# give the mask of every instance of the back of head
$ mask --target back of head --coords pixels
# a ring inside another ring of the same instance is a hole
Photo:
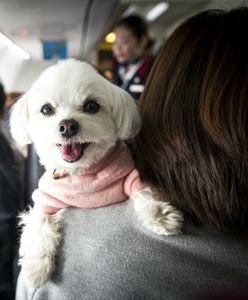
[[[141,99],[139,105],[143,121],[143,126],[140,134],[137,139],[137,166],[143,179],[156,188],[164,200],[168,200],[195,219],[204,224],[212,225],[219,229],[223,229],[247,226],[248,220],[248,71],[248,41],[247,37],[248,19],[248,8],[240,8],[228,12],[217,10],[205,11],[191,18],[184,23],[174,32],[160,52],[151,72]]]

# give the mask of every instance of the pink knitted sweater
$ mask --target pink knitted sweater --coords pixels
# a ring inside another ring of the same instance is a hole
[[[77,175],[69,175],[63,176],[58,179],[54,178],[51,173],[47,172],[44,173],[39,182],[39,188],[34,191],[32,197],[35,204],[35,208],[39,209],[48,214],[54,214],[60,209],[69,207],[90,208],[105,206],[125,200],[134,192],[144,187],[143,183],[140,181],[138,172],[134,167],[134,163],[130,152],[127,146],[122,141],[109,150],[107,154],[102,159],[92,166],[90,168],[79,171]]]

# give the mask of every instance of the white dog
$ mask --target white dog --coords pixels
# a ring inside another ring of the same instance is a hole
[[[107,181],[106,186],[111,180],[111,190],[106,192],[106,198],[100,192],[100,199],[97,191],[93,191],[93,197],[81,198],[80,194],[88,193],[91,185],[92,170],[107,160],[117,162],[116,173],[130,164],[133,170],[131,157],[123,141],[136,135],[140,128],[140,118],[135,103],[128,93],[114,85],[104,78],[89,64],[72,59],[68,59],[53,66],[44,71],[28,92],[15,104],[11,116],[11,130],[14,138],[20,144],[34,143],[41,162],[46,167],[46,172],[33,195],[35,206],[22,215],[23,232],[21,237],[20,254],[20,264],[22,268],[22,275],[27,284],[33,287],[39,287],[50,277],[55,267],[55,258],[57,249],[61,241],[61,231],[63,212],[66,207],[95,207],[105,205],[124,200],[122,191],[112,184],[119,175],[112,173],[112,167],[106,172],[100,171],[102,178]],[[133,182],[137,182],[137,172],[133,171],[128,175],[130,195],[133,201],[136,214],[146,228],[160,234],[166,235],[179,233],[182,223],[182,215],[168,203],[154,200],[149,188],[142,188],[135,191]],[[87,178],[83,183],[75,181],[83,177],[85,173]],[[115,156],[116,151],[124,156]]]

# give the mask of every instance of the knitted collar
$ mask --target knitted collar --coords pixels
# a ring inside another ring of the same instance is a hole
[[[109,151],[107,156],[106,156],[88,169],[71,175],[67,174],[57,179],[54,178],[51,173],[47,172],[44,173],[39,182],[39,188],[35,190],[32,196],[36,209],[39,209],[46,213],[51,214],[55,213],[62,208],[71,207],[90,208],[108,205],[122,201],[129,197],[131,193],[144,187],[139,178],[138,171],[134,168],[134,163],[130,152],[127,146],[122,142],[120,142]]]

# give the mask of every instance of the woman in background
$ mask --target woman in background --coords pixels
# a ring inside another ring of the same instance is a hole
[[[148,31],[146,23],[138,16],[132,15],[122,19],[115,25],[114,30],[116,38],[113,48],[113,52],[115,59],[113,63],[113,82],[127,91],[132,95],[134,99],[138,100],[144,88],[144,85],[153,63],[154,57],[149,52],[152,42],[148,36]]]

